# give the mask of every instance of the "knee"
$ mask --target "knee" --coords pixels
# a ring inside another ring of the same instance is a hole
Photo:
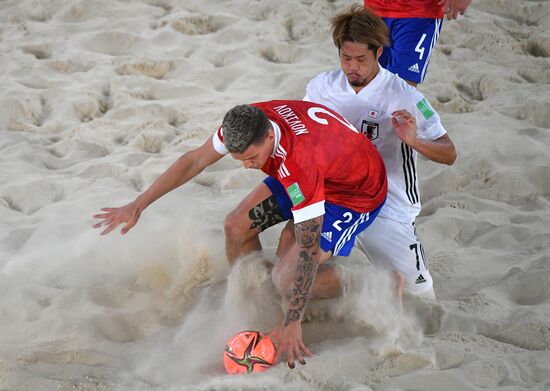
[[[277,248],[276,255],[280,257],[283,257],[295,242],[294,225],[290,221],[281,232],[279,240],[279,243]]]
[[[284,228],[281,232],[279,241],[282,243],[288,244],[292,244],[293,243],[295,239],[295,235],[294,226],[290,221]]]
[[[288,274],[284,272],[281,267],[277,267],[276,264],[272,271],[271,277],[274,284],[280,294],[284,296],[290,296],[291,292],[291,280]]]
[[[256,235],[252,229],[251,231],[248,217],[238,208],[229,213],[224,220],[224,232],[226,236],[232,239],[236,239],[243,240],[250,236]]]

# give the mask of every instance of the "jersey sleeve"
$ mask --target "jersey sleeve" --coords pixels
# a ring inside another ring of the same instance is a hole
[[[404,107],[415,117],[417,126],[417,137],[426,140],[434,140],[446,134],[447,132],[443,126],[439,115],[424,96],[416,90],[409,95],[405,97],[406,102],[403,102],[403,106],[395,109],[401,109]]]
[[[279,180],[283,185],[293,205],[291,209],[293,214],[294,223],[298,223],[320,216],[324,215],[325,211],[324,202],[325,204],[324,189],[324,175],[321,169],[317,166],[306,168],[291,164],[287,161],[287,167],[279,171],[284,174],[279,174]],[[284,172],[291,173],[285,177]]]
[[[225,146],[223,142],[223,129],[221,126],[214,134],[212,137],[212,141],[215,151],[223,155],[227,155],[229,152]]]
[[[304,101],[315,102],[322,101],[320,96],[318,87],[320,76],[320,74],[309,81],[306,86],[306,93],[304,98],[303,99]]]

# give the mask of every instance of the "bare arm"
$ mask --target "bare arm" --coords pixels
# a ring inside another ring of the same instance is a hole
[[[283,325],[275,329],[272,334],[280,341],[279,349],[281,353],[286,352],[286,360],[289,367],[294,369],[294,357],[302,364],[305,364],[304,355],[311,356],[311,352],[304,344],[302,338],[301,321],[304,311],[312,290],[313,284],[319,265],[321,252],[320,247],[320,236],[323,217],[320,216],[300,223],[295,224],[295,232],[296,238],[299,248],[299,258],[296,265],[294,279],[291,288],[291,294],[289,307],[285,315]]]
[[[410,113],[405,110],[400,110],[392,113],[392,123],[400,139],[409,146],[427,158],[433,161],[444,164],[451,165],[455,162],[457,156],[454,144],[448,135],[446,134],[434,140],[425,140],[416,138],[416,119]]]
[[[296,240],[300,248],[299,255],[299,259],[296,267],[289,308],[285,315],[284,326],[288,326],[291,321],[301,321],[304,310],[310,295],[319,264],[320,252],[320,236],[323,217],[321,216],[295,224],[295,230]]]
[[[410,146],[414,149],[429,159],[438,163],[452,165],[455,161],[457,156],[455,148],[453,143],[449,136],[446,134],[434,140],[423,140],[417,139],[415,144]]]
[[[156,200],[172,190],[184,184],[200,173],[207,167],[220,159],[223,155],[216,152],[212,144],[210,137],[202,146],[183,155],[174,163],[143,193],[138,196],[135,200],[124,206],[116,208],[102,208],[103,213],[94,215],[93,217],[102,220],[93,226],[95,228],[106,227],[101,233],[102,236],[114,230],[118,225],[125,223],[120,233],[124,234],[136,224],[143,210]]]
[[[175,162],[143,193],[136,199],[138,206],[142,212],[148,206],[159,198],[178,187],[184,184],[196,176],[206,168],[220,159],[224,156],[215,151],[210,137],[202,146],[183,155]]]

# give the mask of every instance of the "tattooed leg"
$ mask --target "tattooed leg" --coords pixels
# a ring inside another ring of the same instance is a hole
[[[262,232],[266,229],[283,221],[282,214],[276,201],[274,196],[272,195],[255,206],[249,210],[248,216],[252,223],[249,228],[252,230],[259,228],[259,232]]]
[[[227,257],[231,265],[239,257],[248,254],[254,251],[258,251],[262,249],[259,237],[260,233],[269,227],[282,221],[281,213],[270,190],[265,184],[261,183],[258,187],[251,192],[226,218],[224,222],[224,227]]]

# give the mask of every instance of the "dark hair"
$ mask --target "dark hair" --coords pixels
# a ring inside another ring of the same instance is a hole
[[[271,127],[269,120],[263,111],[254,106],[248,105],[238,105],[229,110],[224,117],[222,123],[224,144],[230,153],[242,153],[252,144],[260,144],[264,141],[268,131]]]
[[[345,41],[367,44],[370,50],[375,51],[380,47],[389,45],[390,40],[387,26],[381,18],[375,15],[358,4],[354,4],[341,13],[336,15],[331,19],[332,33],[334,43],[339,50]]]

